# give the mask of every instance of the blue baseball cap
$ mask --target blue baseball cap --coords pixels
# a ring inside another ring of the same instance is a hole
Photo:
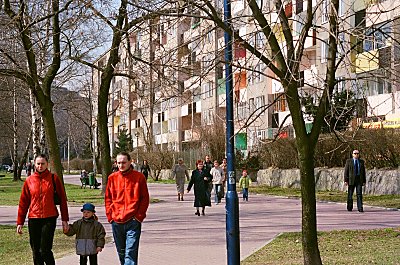
[[[85,210],[90,211],[94,213],[96,212],[95,210],[95,206],[93,204],[89,203],[85,203],[82,208],[81,211],[82,212]]]

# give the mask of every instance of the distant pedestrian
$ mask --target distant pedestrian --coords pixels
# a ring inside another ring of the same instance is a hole
[[[204,169],[204,165],[202,160],[196,160],[196,169],[192,171],[191,179],[187,188],[187,193],[189,193],[193,185],[194,187],[194,193],[195,197],[194,202],[194,207],[196,207],[196,215],[200,216],[199,207],[202,207],[202,215],[205,215],[205,206],[211,206],[210,196],[208,190],[209,183],[212,183],[212,177],[207,170]]]
[[[32,170],[32,165],[29,161],[26,165],[26,174],[28,178],[31,174]]]
[[[48,169],[48,159],[46,155],[42,154],[36,157],[34,161],[35,165],[35,172],[25,180],[23,185],[18,208],[17,227],[17,233],[21,235],[26,216],[28,212],[28,228],[30,240],[30,244],[33,256],[33,264],[38,264],[55,265],[54,255],[52,251],[54,234],[56,226],[57,219],[59,215],[55,201],[55,190],[60,200],[60,207],[63,230],[65,232],[69,230],[68,223],[69,218],[66,195],[61,181],[57,175],[51,173]]]
[[[184,163],[183,158],[178,158],[178,164],[175,165],[172,170],[172,176],[175,177],[176,184],[178,195],[178,201],[184,201],[183,194],[184,196],[184,191],[185,177],[188,181],[189,180],[189,176],[187,168],[185,164]]]
[[[353,207],[353,197],[354,189],[356,189],[357,201],[357,207],[359,212],[363,212],[362,188],[366,183],[366,176],[365,163],[363,159],[360,159],[360,154],[359,150],[353,150],[352,154],[353,158],[351,158],[346,161],[344,173],[344,181],[347,186],[348,184],[348,188],[347,209],[348,211],[352,211]]]
[[[224,179],[224,173],[223,169],[219,166],[219,163],[216,159],[214,162],[214,166],[211,170],[210,173],[212,176],[212,182],[214,187],[215,197],[215,201],[214,199],[215,204],[219,204],[221,202],[222,194],[222,186]]]
[[[211,160],[209,155],[206,155],[205,157],[204,166],[204,170],[208,171],[209,174],[211,170],[214,165],[214,164]],[[209,182],[208,190],[208,194],[211,196],[211,191],[212,193],[213,186],[212,182]],[[211,197],[209,198],[211,199]]]
[[[223,179],[224,179],[221,190],[222,196],[223,199],[225,196],[225,189],[227,177],[227,160],[225,157],[222,161],[222,164],[221,162],[220,167],[223,169],[224,173]]]
[[[108,179],[105,195],[105,205],[107,218],[112,227],[113,235],[119,258],[121,265],[127,264],[128,265],[138,265],[138,253],[142,222],[145,218],[149,203],[149,196],[146,179],[143,174],[131,168],[131,157],[127,152],[122,152],[117,155],[117,163],[119,171],[111,174]]]
[[[252,183],[250,177],[248,177],[247,172],[247,170],[243,170],[242,173],[242,175],[239,181],[239,187],[242,188],[243,200],[244,201],[248,201],[248,193],[249,187],[251,184]]]
[[[147,181],[148,177],[148,176],[151,170],[150,168],[147,160],[143,160],[143,164],[141,166],[140,170],[144,175]]]
[[[71,236],[76,235],[76,254],[80,256],[80,265],[86,265],[89,256],[90,265],[97,265],[97,254],[103,250],[105,243],[105,237],[106,233],[104,228],[102,224],[98,222],[97,217],[95,214],[95,206],[90,203],[85,203],[81,210],[83,217],[75,222],[71,225],[69,225],[69,231],[65,233],[67,236]]]

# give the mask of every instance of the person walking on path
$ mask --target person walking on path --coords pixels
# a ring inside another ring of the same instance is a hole
[[[143,164],[141,166],[140,170],[144,175],[147,182],[148,176],[151,170],[148,164],[148,161],[147,160],[143,160]]]
[[[113,236],[121,265],[138,265],[138,250],[142,223],[145,218],[149,203],[149,195],[145,176],[141,173],[132,169],[130,165],[131,157],[127,152],[122,152],[117,155],[117,163],[119,171],[111,174],[108,179],[105,195],[105,204],[106,214],[108,221],[112,226]]]
[[[219,204],[221,202],[222,194],[222,185],[224,181],[224,173],[223,169],[219,166],[219,163],[216,159],[214,162],[214,166],[211,170],[210,173],[212,176],[212,181],[214,188],[215,195],[215,199],[214,200],[215,204]]]
[[[344,172],[344,182],[348,187],[347,210],[352,212],[353,206],[353,197],[354,189],[356,190],[357,200],[357,208],[359,212],[363,212],[362,192],[362,188],[366,183],[366,176],[365,163],[363,159],[360,159],[360,154],[359,150],[353,150],[352,154],[353,158],[348,159],[346,162]]]
[[[222,198],[226,197],[225,196],[225,189],[227,177],[227,158],[223,158],[222,162],[220,166],[223,170],[224,173],[223,178],[224,179],[223,182],[221,190]]]
[[[69,219],[66,195],[62,183],[57,175],[51,173],[48,169],[48,157],[42,154],[36,157],[34,161],[35,165],[35,172],[25,180],[23,185],[18,208],[17,227],[17,233],[21,235],[26,216],[29,210],[28,219],[28,228],[30,240],[30,244],[32,251],[34,265],[55,265],[54,255],[52,251],[54,234],[56,226],[56,222],[59,215],[55,202],[55,190],[60,200],[60,207],[63,231],[68,233],[68,223]]]
[[[189,180],[189,176],[187,168],[185,164],[184,163],[183,158],[178,158],[178,164],[176,164],[172,170],[172,176],[175,177],[176,184],[178,195],[178,201],[184,201],[183,194],[184,196],[184,192],[185,176],[187,180]]]
[[[214,164],[213,163],[211,160],[209,155],[206,155],[205,158],[204,165],[204,169],[206,172],[207,170],[209,174]],[[213,186],[212,182],[209,182],[208,189],[208,193],[210,197],[210,202],[211,200],[211,194],[213,187]]]
[[[243,188],[242,189],[243,199],[243,201],[248,201],[248,191],[249,187],[251,184],[252,183],[250,177],[248,177],[247,172],[247,170],[243,170],[242,172],[242,176],[239,181],[239,187]]]
[[[199,207],[202,207],[202,215],[205,215],[205,206],[211,206],[210,196],[208,192],[208,186],[212,181],[212,177],[207,170],[204,169],[204,165],[202,160],[196,160],[196,169],[192,171],[191,178],[187,188],[187,193],[189,193],[193,185],[194,187],[194,195],[195,197],[194,202],[194,206],[196,209],[195,215],[200,216]]]
[[[71,225],[69,225],[69,230],[65,233],[67,236],[71,236],[76,235],[76,254],[80,256],[80,265],[86,265],[89,256],[90,265],[97,265],[97,254],[103,250],[105,243],[105,237],[106,233],[104,228],[102,224],[98,222],[97,217],[95,214],[95,206],[90,203],[85,203],[81,210],[83,217],[75,222]]]

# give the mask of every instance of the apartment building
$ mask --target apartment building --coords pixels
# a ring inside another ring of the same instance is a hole
[[[116,70],[132,75],[131,79],[119,76],[114,77],[111,89],[109,109],[110,140],[114,141],[121,127],[128,129],[134,140],[134,147],[142,148],[152,141],[162,149],[178,151],[201,146],[202,130],[215,124],[225,124],[225,99],[224,42],[223,33],[213,22],[201,19],[202,12],[187,6],[183,12],[192,15],[179,17],[166,15],[144,22],[129,33],[121,48],[121,60]],[[350,90],[354,92],[358,101],[357,113],[358,121],[385,119],[387,114],[395,115],[399,113],[398,74],[400,52],[398,38],[400,31],[399,20],[399,0],[389,1],[339,0],[339,34],[338,61],[340,65],[337,72],[337,90]],[[245,153],[257,147],[260,142],[277,137],[295,137],[283,87],[271,71],[239,42],[235,40],[233,54],[235,147]],[[301,85],[300,94],[315,95],[315,104],[318,100],[319,88],[324,86],[328,46],[326,41],[329,36],[326,30],[330,1],[324,0],[317,7],[314,25],[308,35],[300,69]],[[252,16],[245,0],[232,1],[233,24],[240,36],[259,51],[268,54],[266,38]],[[285,14],[290,18],[295,43],[303,27],[306,14],[306,1],[296,0],[284,3]],[[281,47],[285,46],[280,24],[272,2],[256,1],[272,25]],[[94,93],[98,87],[100,71],[93,71]],[[312,117],[304,116],[308,130],[312,127]],[[107,52],[97,60],[98,65],[104,64],[107,57]],[[217,11],[222,12],[221,1],[215,3]]]

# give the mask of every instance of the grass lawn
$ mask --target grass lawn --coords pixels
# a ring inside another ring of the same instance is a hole
[[[82,190],[79,185],[65,184],[66,194],[67,192],[68,203],[71,205],[80,205],[86,202],[90,202],[97,205],[101,205],[104,204],[104,197],[101,193],[101,189],[91,189],[87,188]],[[23,183],[21,180],[16,182],[12,181],[12,174],[8,174],[4,177],[0,178],[0,205],[5,205],[14,206],[18,205],[22,187]],[[153,203],[159,202],[160,200],[155,198],[151,198],[150,202]]]
[[[400,209],[400,195],[369,195],[363,194],[363,201],[365,205],[378,206],[390,208],[395,208]],[[272,187],[262,185],[258,186],[253,186],[248,190],[252,193],[255,193],[268,195],[283,196],[291,198],[300,198],[301,194],[300,189],[286,188],[276,187]],[[339,191],[318,191],[316,194],[317,200],[322,201],[326,201],[341,202],[345,203],[347,200],[347,193]]]
[[[19,236],[16,232],[16,226],[0,225],[0,256],[1,264],[33,264],[32,258],[32,254],[31,249],[29,243],[29,236],[27,226],[24,226],[23,234]],[[75,253],[75,236],[71,237],[68,237],[63,234],[61,230],[57,229],[55,235],[54,242],[53,251],[55,258],[59,258],[68,254]],[[77,257],[77,263],[79,260],[78,255]]]
[[[392,228],[371,230],[348,230],[325,232],[318,233],[319,247],[322,261],[324,265],[354,265],[365,264],[396,265],[400,264],[400,227],[396,228]],[[250,256],[241,263],[243,265],[262,265],[277,264],[282,265],[303,264],[302,248],[301,241],[301,233],[284,233],[255,253]]]

